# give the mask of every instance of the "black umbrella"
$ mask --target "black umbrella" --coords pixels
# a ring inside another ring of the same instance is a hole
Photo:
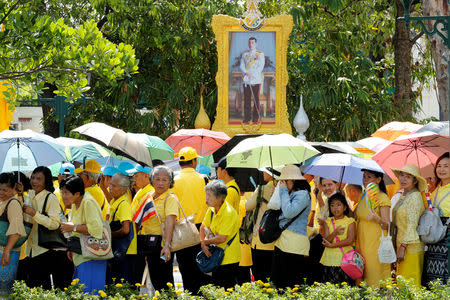
[[[256,185],[264,184],[263,174],[264,173],[255,168],[230,168],[230,172],[233,176],[241,191],[247,192],[254,191]],[[221,158],[226,156],[238,143],[245,139],[260,136],[260,134],[240,134],[234,136],[227,142],[217,150],[213,154],[213,158],[214,162],[218,162]]]

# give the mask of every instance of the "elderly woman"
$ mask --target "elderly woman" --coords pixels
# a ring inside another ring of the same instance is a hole
[[[111,278],[123,278],[129,282],[133,282],[133,266],[136,258],[137,250],[137,243],[134,224],[132,221],[132,217],[131,200],[128,191],[130,187],[130,182],[129,177],[120,173],[116,173],[111,179],[109,186],[111,195],[113,198],[111,201],[111,216],[109,220],[111,229],[113,251],[114,251],[114,258],[110,260],[110,275],[107,282],[112,282]]]
[[[390,210],[391,202],[386,193],[386,187],[383,178],[383,173],[369,170],[363,170],[363,184],[365,188],[371,183],[378,184],[380,191],[378,195],[378,201],[373,205],[376,207],[369,207],[368,204],[367,192],[363,195],[357,206],[355,212],[357,220],[356,248],[362,255],[365,259],[366,264],[364,270],[363,279],[358,279],[357,283],[362,280],[372,286],[377,286],[380,280],[384,280],[390,278],[391,268],[389,264],[380,264],[378,257],[378,250],[380,243],[380,239],[383,229],[386,236],[390,221]]]
[[[73,265],[68,259],[66,255],[66,251],[60,250],[47,249],[39,246],[38,231],[38,225],[43,226],[50,230],[55,230],[59,228],[59,213],[62,212],[58,199],[53,193],[55,189],[53,185],[51,171],[47,167],[39,166],[32,173],[30,182],[33,189],[28,193],[27,198],[31,203],[31,206],[24,203],[23,208],[24,213],[31,216],[33,226],[27,242],[26,253],[31,259],[29,262],[30,267],[29,282],[26,283],[31,287],[42,286],[47,289],[51,289],[51,275],[55,287],[62,288],[69,285],[73,272]]]
[[[61,223],[61,231],[72,233],[72,237],[76,237],[80,238],[84,235],[89,235],[98,239],[102,239],[103,230],[102,215],[100,207],[96,201],[89,193],[85,193],[85,189],[83,181],[79,176],[71,176],[62,180],[60,184],[61,194],[64,202],[71,205],[71,210],[69,213],[69,222],[65,223]],[[79,278],[79,283],[85,285],[84,292],[90,293],[94,291],[104,290],[107,260],[90,260],[85,258],[79,253],[68,251],[68,256],[75,266],[73,278]]]
[[[0,245],[0,256],[1,260],[0,273],[0,298],[7,298],[10,292],[16,276],[20,253],[20,246],[16,247],[16,243],[21,236],[26,236],[25,228],[24,228],[21,202],[17,199],[16,190],[17,177],[14,176],[13,173],[2,173],[0,176],[0,220],[6,222],[7,226],[6,228],[1,228],[1,233],[8,238],[6,238],[6,244]]]
[[[411,164],[407,164],[401,169],[391,169],[397,177],[402,188],[403,192],[399,200],[394,207],[392,220],[393,225],[391,229],[393,233],[393,239],[396,247],[397,257],[397,275],[400,275],[407,279],[412,278],[417,286],[420,287],[424,256],[424,244],[420,241],[417,229],[420,217],[425,209],[421,194],[427,187],[426,179],[420,176],[419,168]]]
[[[206,197],[206,203],[209,207],[206,213],[200,229],[201,248],[208,257],[212,254],[209,251],[209,245],[216,245],[224,250],[224,257],[221,264],[212,274],[212,280],[215,285],[226,288],[232,287],[238,283],[238,269],[241,253],[239,239],[239,234],[240,220],[237,212],[225,199],[227,195],[227,187],[222,181],[214,180],[205,185]]]
[[[272,262],[272,281],[277,288],[292,287],[297,284],[302,284],[308,276],[305,267],[308,263],[307,258],[309,254],[310,245],[307,233],[307,226],[311,203],[310,192],[310,186],[302,175],[300,169],[294,165],[287,165],[282,170],[279,178],[280,184],[281,213],[279,227],[285,226],[288,222],[292,221],[286,229],[282,233],[280,237],[275,244],[274,256]]]
[[[435,184],[436,188],[431,196],[431,200],[434,207],[438,208],[442,223],[442,224],[446,224],[450,216],[450,163],[449,152],[446,152],[437,159],[434,170],[435,176],[437,180]],[[444,283],[448,281],[449,277],[449,261],[450,257],[449,252],[449,247],[450,243],[449,238],[449,231],[447,228],[447,235],[440,241],[434,244],[429,244],[425,257],[424,271],[426,275],[425,278],[427,284],[432,281],[440,278]]]
[[[165,285],[169,282],[173,284],[174,280],[173,275],[173,257],[170,248],[174,226],[178,213],[178,199],[169,189],[173,187],[174,181],[173,171],[165,166],[156,166],[153,170],[150,176],[150,181],[155,190],[152,195],[154,206],[156,210],[156,215],[151,216],[150,218],[142,222],[139,233],[139,251],[146,256],[152,283],[156,291],[168,287]],[[161,224],[165,224],[163,233]]]

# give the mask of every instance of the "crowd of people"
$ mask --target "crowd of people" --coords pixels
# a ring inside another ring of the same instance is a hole
[[[253,280],[270,280],[278,288],[292,287],[297,284],[320,282],[358,284],[364,281],[373,287],[394,274],[413,280],[415,284],[425,286],[434,279],[448,280],[449,252],[450,240],[448,230],[444,238],[436,243],[425,245],[420,239],[417,229],[420,217],[428,206],[424,192],[430,188],[416,165],[406,165],[400,169],[393,169],[400,188],[390,200],[382,173],[364,169],[361,185],[347,185],[302,173],[299,166],[288,165],[278,169],[269,167],[262,169],[265,184],[259,185],[253,193],[242,193],[234,177],[240,169],[228,168],[225,157],[212,166],[216,169],[217,179],[213,179],[196,172],[198,154],[192,147],[185,147],[177,154],[181,170],[176,174],[160,161],[155,161],[153,168],[123,163],[117,167],[108,166],[102,169],[98,162],[91,160],[76,168],[70,163],[62,164],[57,181],[47,167],[39,166],[31,174],[30,179],[18,172],[0,174],[0,239],[1,243],[0,290],[2,296],[7,296],[15,279],[24,280],[30,287],[65,288],[74,279],[78,279],[88,293],[103,290],[105,285],[119,279],[133,283],[140,282],[147,267],[155,290],[165,289],[167,282],[174,284],[173,267],[175,257],[182,277],[184,289],[196,295],[201,286],[210,283],[226,288]],[[447,224],[450,216],[450,161],[448,151],[436,161],[434,171],[436,180],[430,198],[439,213],[442,224]],[[171,252],[174,228],[181,216],[180,210],[191,217],[199,232],[200,244]],[[270,243],[262,243],[259,234],[259,224],[268,209],[280,210],[279,225],[282,230],[280,237]],[[341,267],[344,254],[354,249],[363,256],[364,262],[364,275],[354,280]],[[211,255],[212,246],[224,249],[224,256],[219,266],[208,274],[201,272],[196,261],[197,254],[202,251],[207,256]],[[381,237],[391,234],[397,258],[393,264],[380,263],[378,252]],[[376,202],[368,202],[367,187],[371,183],[379,188]],[[247,215],[255,220],[251,223],[241,221]],[[67,242],[65,248],[58,244],[58,239]],[[243,228],[250,223],[251,228]]]

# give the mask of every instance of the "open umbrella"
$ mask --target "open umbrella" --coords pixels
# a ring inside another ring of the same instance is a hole
[[[352,155],[340,153],[328,153],[315,157],[309,165],[305,167],[303,171],[305,174],[309,174],[333,180],[339,182],[348,183],[358,185],[362,185],[363,174],[362,169],[372,170],[378,172],[385,173],[383,170],[375,161],[358,157]],[[385,183],[392,183],[392,181],[385,176]]]
[[[436,134],[449,137],[449,122],[447,121],[431,121],[423,126],[423,127],[412,133],[420,133],[426,131],[430,131]]]
[[[322,153],[341,153],[354,154],[358,154],[359,152],[357,151],[351,146],[345,142],[309,142],[311,143],[309,144]]]
[[[358,143],[371,150],[375,152],[375,153],[379,151],[390,143],[388,140],[378,137],[372,137],[374,136],[366,138],[356,141]]]
[[[2,153],[0,160],[0,169],[2,172],[11,171],[29,171],[40,165],[46,166],[65,160],[64,147],[57,143],[55,139],[44,134],[37,133],[31,130],[27,129],[28,130],[16,131],[5,130],[0,133],[0,153]]]
[[[66,157],[65,161],[83,161],[83,159],[90,160],[109,156],[114,155],[111,151],[104,147],[94,142],[90,141],[83,140],[64,137],[59,137],[55,140],[64,147]]]
[[[290,164],[299,164],[311,157],[320,153],[313,147],[307,143],[288,134],[284,134],[272,135],[266,134],[258,137],[245,139],[235,146],[227,155],[227,167],[248,168],[261,168],[271,166],[280,166]]]
[[[143,165],[152,166],[152,160],[149,149],[133,135],[127,133],[120,129],[115,128],[102,123],[92,122],[71,130],[79,133],[96,142],[112,150],[115,154],[127,157]]]
[[[425,177],[433,177],[434,164],[439,156],[446,152],[448,152],[450,148],[450,141],[449,137],[438,135],[431,132],[422,132],[413,134],[401,136],[392,142],[372,157],[386,172],[391,177],[395,176],[390,168],[401,168],[407,164],[413,164],[419,167],[421,171],[421,175]]]
[[[228,135],[222,132],[218,132],[205,129],[181,129],[176,132],[168,137],[165,141],[175,152],[179,152],[183,147],[193,147],[197,152],[200,156],[211,154],[218,149],[230,139]]]
[[[148,135],[144,133],[127,133],[141,142],[149,149],[152,160],[157,159],[164,160],[168,160],[173,159],[174,155],[174,150],[162,139],[156,136]]]
[[[398,137],[402,135],[410,134],[412,132],[416,131],[422,127],[423,125],[413,123],[409,122],[400,122],[394,121],[396,122],[391,122],[381,127],[370,136],[381,138],[392,141],[396,139]]]

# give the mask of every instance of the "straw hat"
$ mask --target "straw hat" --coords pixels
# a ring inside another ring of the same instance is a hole
[[[425,191],[428,185],[426,179],[421,176],[420,177],[420,172],[419,168],[415,165],[411,164],[406,164],[403,168],[399,169],[391,168],[392,172],[393,171],[397,178],[399,177],[399,173],[401,172],[409,174],[413,176],[417,179],[418,183],[418,187],[421,192]]]
[[[279,180],[306,180],[302,175],[299,167],[298,167],[294,165],[287,165],[281,170],[281,174],[278,179]]]

